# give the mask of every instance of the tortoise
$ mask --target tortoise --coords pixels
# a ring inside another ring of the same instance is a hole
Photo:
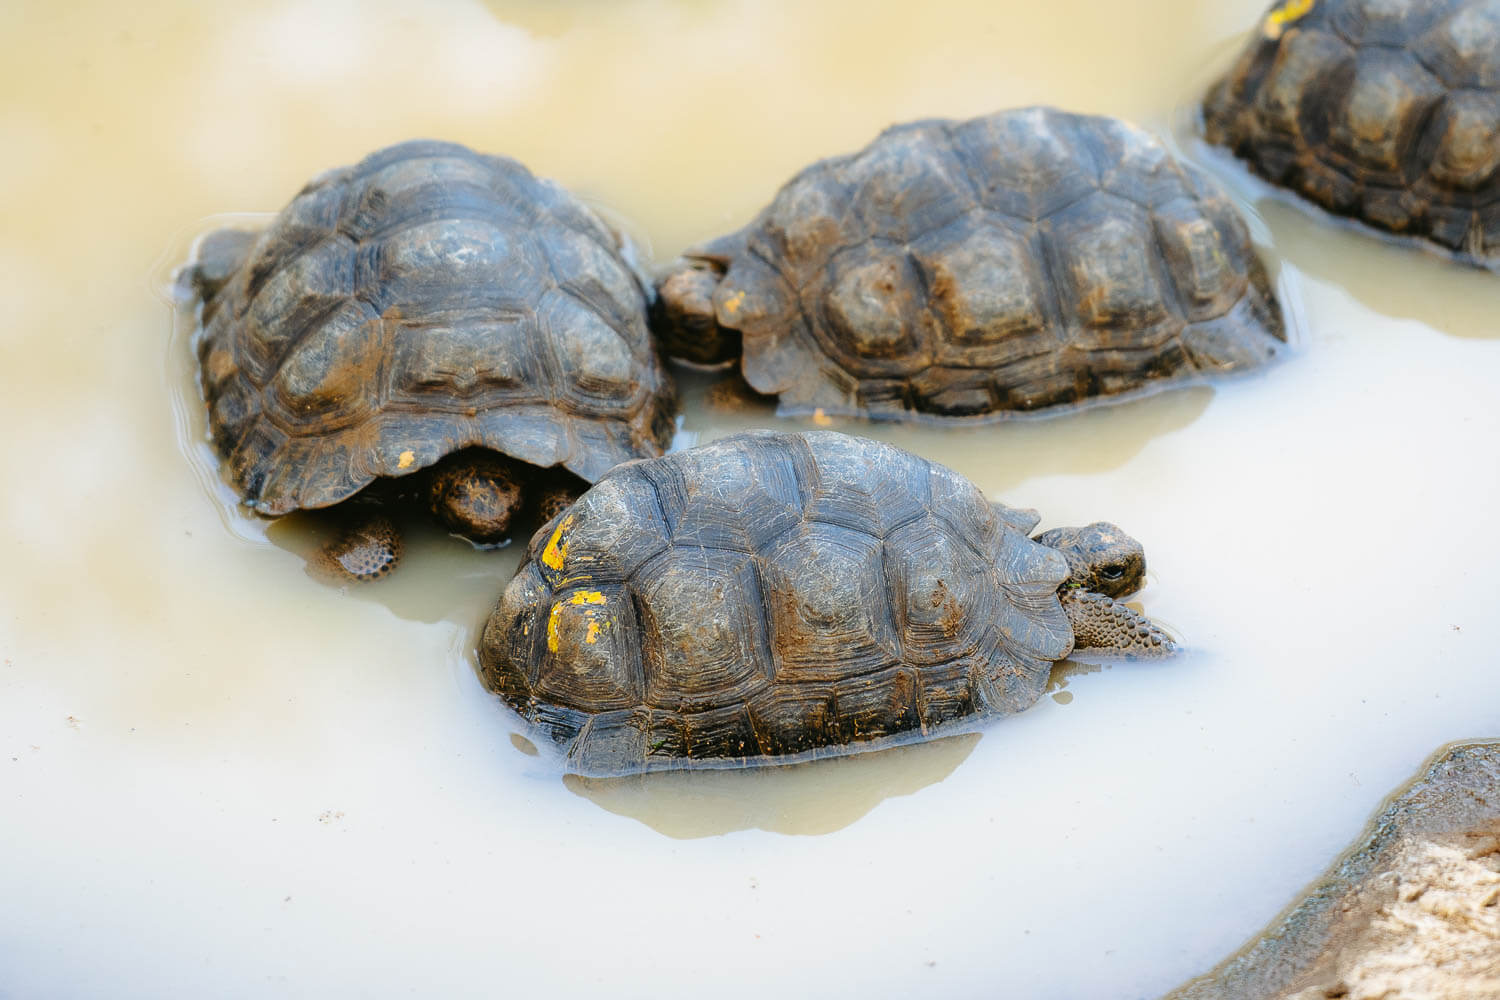
[[[1275,356],[1286,340],[1281,311],[1242,220],[1220,187],[1203,172],[1175,160],[1150,134],[1117,119],[1032,107],[961,121],[931,119],[891,127],[859,153],[821,160],[800,173],[743,229],[687,252],[659,281],[653,324],[667,354],[705,366],[739,360],[745,380],[760,393],[777,395],[782,414],[818,412],[884,419],[987,418],[1136,394],[1201,375],[1248,369]]]
[[[1146,568],[1142,545],[1111,524],[1055,529],[1030,538],[1038,514],[988,502],[974,485],[953,471],[890,445],[830,431],[785,434],[753,430],[694,449],[618,466],[531,539],[528,553],[483,629],[478,658],[484,683],[564,751],[568,769],[593,777],[660,769],[773,764],[879,748],[972,728],[984,719],[1021,711],[1041,697],[1052,665],[1078,647],[1105,654],[1160,656],[1174,649],[1167,633],[1116,599],[1139,589]]]
[[[450,531],[482,545],[503,541],[528,503],[548,516],[618,462],[661,454],[674,428],[674,387],[651,342],[646,320],[649,284],[636,274],[624,238],[555,184],[535,177],[516,160],[480,154],[450,142],[412,141],[376,151],[352,167],[334,169],[313,179],[262,233],[220,229],[203,239],[185,276],[201,306],[196,342],[211,437],[242,500],[261,515],[345,505],[371,507],[324,554],[322,566],[359,580],[383,576],[400,556],[399,539],[380,505],[346,505],[354,498],[419,497]]]
[[[1500,4],[1492,0],[1288,0],[1273,7],[1233,68],[1209,90],[1203,105],[1205,137],[1244,159],[1255,172],[1339,216],[1346,216],[1472,264],[1500,269]]]

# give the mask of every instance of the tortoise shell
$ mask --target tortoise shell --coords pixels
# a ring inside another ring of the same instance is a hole
[[[1208,140],[1229,148],[1269,181],[1292,189],[1335,214],[1353,217],[1392,233],[1416,237],[1453,256],[1492,268],[1500,264],[1500,2],[1493,0],[1289,0],[1272,8],[1233,69],[1209,91],[1203,107]]]
[[[420,141],[397,145],[315,178],[244,250],[236,266],[212,285],[197,346],[212,438],[238,491],[256,510],[269,515],[339,503],[379,477],[408,476],[465,447],[480,446],[540,467],[560,466],[590,482],[620,461],[660,454],[671,430],[673,389],[648,335],[645,292],[616,235],[574,197],[507,158],[481,155],[454,144]]]
[[[1247,368],[1269,359],[1285,341],[1281,313],[1243,221],[1220,188],[1202,172],[1175,160],[1153,136],[1119,120],[1031,107],[964,121],[930,120],[892,127],[859,153],[819,161],[792,179],[746,229],[687,255],[726,273],[711,297],[718,326],[741,333],[743,377],[759,392],[778,395],[785,414],[813,411],[902,419],[923,415],[969,416],[1033,410],[1140,391],[1197,375]]]
[[[606,475],[555,522],[541,528],[483,632],[479,659],[486,684],[566,751],[570,770],[596,775],[675,767],[730,766],[835,755],[913,740],[1026,708],[1043,693],[1051,665],[1072,650],[1073,636],[1056,593],[1069,571],[1063,555],[1021,534],[1036,518],[989,503],[972,483],[948,469],[888,445],[832,432],[797,434],[750,432],[665,457],[622,465]]]

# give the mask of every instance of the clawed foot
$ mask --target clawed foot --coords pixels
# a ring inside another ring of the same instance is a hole
[[[309,565],[313,575],[334,582],[370,582],[385,577],[400,562],[403,546],[399,533],[390,518],[380,514],[372,514],[350,521],[337,538],[316,554]]]
[[[1167,632],[1126,605],[1102,594],[1078,588],[1068,588],[1059,592],[1059,597],[1074,633],[1076,650],[1086,649],[1096,653],[1140,657],[1155,657],[1168,655],[1176,651],[1176,643]]]

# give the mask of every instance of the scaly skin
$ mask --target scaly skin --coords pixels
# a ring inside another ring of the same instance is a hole
[[[368,513],[350,520],[338,537],[313,557],[309,566],[315,576],[342,582],[371,582],[384,578],[399,562],[403,552],[403,545],[399,531],[389,517],[379,513]]]
[[[571,484],[563,483],[552,483],[538,490],[535,499],[537,524],[547,524],[572,505],[584,491]]]
[[[1087,650],[1097,653],[1137,657],[1167,656],[1175,650],[1175,644],[1169,635],[1149,620],[1124,604],[1104,595],[1079,588],[1065,588],[1059,591],[1059,598],[1075,635],[1075,650]]]
[[[481,544],[495,543],[506,538],[527,499],[520,482],[525,466],[485,451],[465,451],[452,456],[435,466],[428,476],[426,502],[433,515],[450,531]],[[404,547],[398,529],[389,517],[379,512],[352,516],[338,537],[313,558],[313,574],[341,582],[369,582],[383,578],[398,564]]]

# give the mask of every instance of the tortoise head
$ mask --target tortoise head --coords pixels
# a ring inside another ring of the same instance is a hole
[[[1080,588],[1115,598],[1132,594],[1143,585],[1146,565],[1143,545],[1114,525],[1104,522],[1096,522],[1083,527],[1067,527],[1053,529],[1036,536],[1035,541],[1058,551],[1066,558],[1070,575],[1063,588]]]
[[[432,513],[450,531],[481,545],[500,542],[509,535],[513,519],[522,506],[524,465],[484,449],[466,449],[446,457],[431,470],[428,481],[428,504]]]
[[[716,256],[692,256],[680,260],[658,283],[651,315],[651,326],[663,350],[668,356],[693,363],[714,366],[735,360],[740,356],[741,337],[739,332],[720,325],[713,296],[727,270],[728,261]]]

